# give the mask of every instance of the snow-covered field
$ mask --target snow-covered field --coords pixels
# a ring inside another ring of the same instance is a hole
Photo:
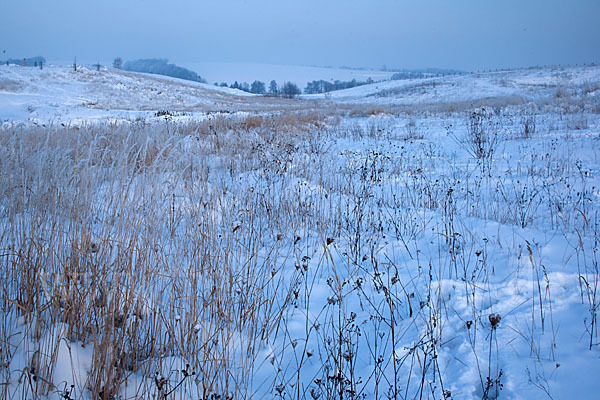
[[[595,399],[599,390],[600,352],[598,335],[600,215],[600,67],[549,68],[380,83],[321,96],[289,100],[241,95],[237,92],[160,77],[109,70],[32,69],[1,66],[0,71],[0,259],[3,288],[0,327],[0,397],[9,399],[234,398],[339,399],[343,398],[446,399]]]

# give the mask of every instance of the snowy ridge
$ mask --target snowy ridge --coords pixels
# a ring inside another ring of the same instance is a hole
[[[568,67],[520,70],[469,74],[436,78],[381,82],[349,89],[337,91],[322,95],[312,95],[304,97],[311,98],[330,98],[337,101],[354,103],[365,102],[380,104],[414,104],[445,103],[476,100],[488,98],[517,96],[527,100],[533,100],[554,95],[558,88],[570,88],[587,84],[593,85],[597,88],[600,82],[600,66],[592,67]]]

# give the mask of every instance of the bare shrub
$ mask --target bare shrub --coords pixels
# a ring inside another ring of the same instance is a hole
[[[535,116],[526,116],[521,119],[521,134],[523,138],[529,138],[536,133],[536,121]]]
[[[570,97],[570,92],[563,86],[558,86],[556,89],[554,94],[555,98],[560,99],[566,99]]]
[[[401,136],[399,137],[403,140],[421,140],[425,137],[421,127],[417,123],[414,119],[409,119],[404,128]]]
[[[466,132],[463,136],[458,137],[453,133],[451,133],[457,143],[473,157],[477,159],[489,162],[497,150],[500,142],[499,132],[498,134],[499,127],[492,110],[486,108],[483,108],[470,112],[467,118],[466,127]]]

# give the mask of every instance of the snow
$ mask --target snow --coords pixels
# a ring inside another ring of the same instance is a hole
[[[600,186],[600,67],[552,67],[378,83],[292,101],[242,95],[236,91],[168,78],[112,70],[0,67],[0,183],[4,189],[0,202],[0,259],[6,284],[0,332],[2,398],[91,398],[99,383],[116,382],[115,396],[125,398],[204,398],[210,394],[258,398],[326,398],[343,396],[474,399],[595,398],[599,390],[600,350],[597,331]],[[489,143],[495,143],[487,159],[474,157],[468,126],[481,114]],[[298,72],[298,80],[321,71],[310,69]]]
[[[42,123],[63,121],[69,123],[78,118],[86,120],[129,119],[149,116],[150,112],[162,110],[181,111],[192,109],[210,110],[227,109],[232,103],[241,102],[252,95],[236,90],[224,88],[157,75],[131,73],[114,69],[98,71],[80,66],[76,72],[72,68],[48,66],[42,69],[2,65],[0,69],[0,122],[12,121],[37,120]]]
[[[461,102],[500,97],[507,98],[511,97],[520,98],[524,101],[539,99],[556,93],[557,88],[568,88],[574,85],[581,85],[587,82],[597,82],[598,67],[592,67],[566,68],[562,67],[549,67],[542,69],[537,69],[467,74],[455,76],[423,79],[392,81],[387,81],[319,95],[309,95],[305,98],[329,98],[345,102],[362,103],[367,102],[379,104],[420,104]]]

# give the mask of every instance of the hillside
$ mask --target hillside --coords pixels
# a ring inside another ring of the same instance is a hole
[[[241,91],[156,75],[136,73],[113,69],[103,69],[99,71],[81,66],[74,72],[72,68],[47,66],[43,70],[3,65],[0,68],[0,117],[1,121],[36,119],[45,121],[56,119],[67,121],[74,119],[123,117],[141,115],[145,115],[150,111],[164,110],[197,112],[232,111],[262,109],[273,108],[273,102],[267,99],[249,100],[249,94]],[[276,107],[286,107],[286,101],[276,101]]]
[[[340,102],[357,103],[362,103],[366,102],[386,105],[403,104],[424,104],[469,102],[488,99],[509,99],[525,101],[533,101],[554,96],[559,91],[587,90],[595,93],[600,85],[600,66],[591,67],[553,67],[507,71],[468,74],[436,78],[394,81],[382,82],[334,92],[324,95],[311,95],[306,98],[329,98]]]
[[[237,90],[154,75],[135,73],[112,69],[98,71],[80,66],[77,72],[67,67],[48,67],[43,70],[13,66],[0,66],[0,120],[54,119],[61,118],[67,121],[76,118],[107,118],[146,115],[151,111],[166,110],[192,113],[249,111],[253,112],[286,109],[299,109],[316,106],[309,104],[301,104],[297,101],[288,102],[278,99],[259,97]],[[317,100],[326,107],[328,102],[334,102],[343,110],[351,109],[351,105],[391,106],[411,106],[425,107],[432,105],[460,108],[489,104],[516,104],[584,93],[594,97],[600,86],[600,67],[551,67],[534,69],[470,74],[424,79],[386,81],[320,95],[301,95],[302,99],[312,101]],[[307,67],[289,68],[285,71],[293,76],[296,71],[302,78],[315,71]],[[346,70],[353,74],[366,72]]]

